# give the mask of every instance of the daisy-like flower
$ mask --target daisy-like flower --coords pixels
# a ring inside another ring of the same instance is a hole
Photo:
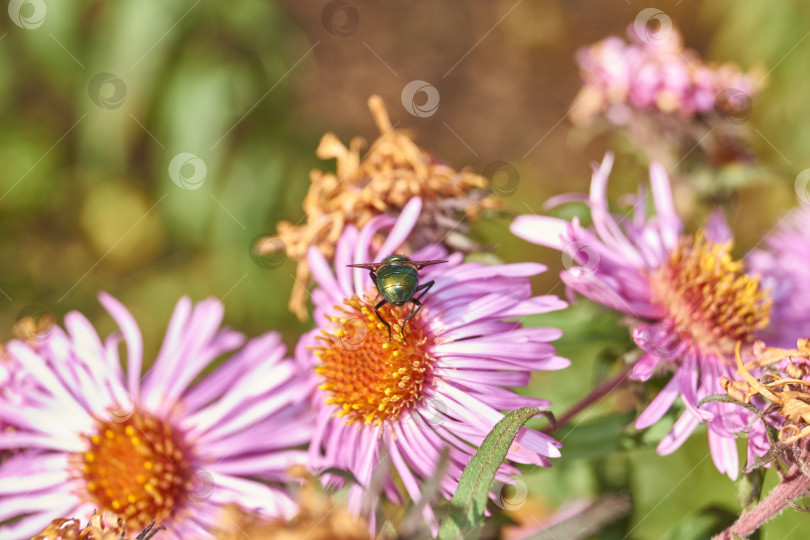
[[[646,195],[642,193],[634,201],[633,213],[625,218],[609,213],[606,197],[606,184],[614,160],[609,153],[594,173],[589,197],[565,195],[553,202],[583,199],[591,209],[593,229],[583,228],[577,219],[570,223],[556,218],[539,216],[519,216],[511,226],[512,233],[531,242],[551,247],[562,252],[568,268],[561,273],[562,281],[573,291],[633,318],[633,338],[645,354],[634,366],[630,377],[645,382],[656,372],[675,371],[668,383],[635,422],[638,429],[657,423],[680,395],[686,409],[657,447],[660,454],[669,454],[678,448],[702,420],[708,424],[711,454],[717,469],[735,479],[739,470],[734,432],[745,430],[750,415],[743,409],[720,403],[710,403],[698,410],[697,404],[702,398],[720,393],[720,378],[739,379],[734,358],[734,345],[739,341],[750,344],[757,332],[768,325],[771,302],[756,277],[745,273],[742,263],[732,259],[730,232],[719,213],[714,215],[705,229],[692,236],[682,235],[682,222],[675,212],[668,177],[661,165],[653,164],[649,171],[655,215],[646,216]],[[760,436],[749,438],[749,461],[767,445]]]
[[[774,305],[771,317],[772,324],[759,335],[767,344],[785,348],[792,347],[798,339],[805,337],[810,329],[810,303],[806,302],[810,294],[810,206],[805,206],[792,211],[765,240],[765,249],[754,250],[747,259],[750,268],[763,276],[763,284],[772,290]]]
[[[429,243],[439,242],[469,251],[475,244],[461,233],[466,232],[466,223],[473,221],[484,211],[502,208],[503,201],[491,195],[487,178],[466,169],[457,171],[416,144],[409,133],[393,126],[380,96],[373,96],[367,101],[380,134],[363,155],[361,151],[367,145],[361,137],[353,138],[347,148],[332,132],[324,135],[315,153],[320,159],[336,159],[336,173],[313,170],[310,175],[311,184],[303,205],[307,222],[298,224],[282,221],[277,224],[278,236],[260,238],[253,250],[254,254],[276,258],[275,253],[284,252],[297,263],[296,281],[288,307],[303,321],[308,318],[307,304],[310,270],[307,261],[307,251],[314,245],[331,262],[336,244],[346,224],[362,227],[374,217],[383,213],[396,216],[413,196],[424,200],[425,210],[420,217],[419,226],[408,240],[409,247],[415,249]]]
[[[351,486],[348,504],[352,513],[371,513],[363,503],[364,491],[372,484],[372,473],[380,459],[389,458],[399,479],[397,483],[387,470],[381,477],[381,488],[390,501],[403,502],[406,496],[417,502],[421,497],[420,482],[434,474],[443,448],[449,449],[449,466],[441,481],[440,492],[449,498],[454,492],[462,471],[480,443],[503,416],[502,412],[525,406],[548,407],[546,400],[520,396],[504,387],[527,385],[532,371],[563,369],[570,362],[557,356],[550,342],[562,334],[557,328],[521,328],[519,317],[558,310],[566,305],[555,296],[532,296],[528,277],[544,271],[544,266],[533,263],[488,266],[480,263],[463,263],[461,253],[448,254],[442,246],[432,244],[412,254],[412,260],[443,259],[450,261],[419,270],[420,283],[436,282],[422,301],[425,306],[408,322],[403,341],[400,324],[415,306],[381,307],[381,316],[392,325],[393,339],[373,311],[378,301],[376,287],[365,270],[347,268],[347,264],[377,262],[394,253],[406,239],[420,216],[421,200],[415,197],[406,205],[398,219],[385,215],[375,217],[360,231],[349,225],[337,245],[334,270],[315,248],[309,251],[309,262],[318,286],[312,295],[317,329],[301,338],[295,357],[312,370],[319,386],[313,397],[318,413],[309,458],[316,468],[337,468],[351,472],[360,484]],[[508,453],[509,461],[548,467],[550,457],[558,457],[560,444],[540,432],[523,429]],[[503,464],[498,479],[508,481],[517,470],[512,464]],[[390,228],[386,240],[378,246],[372,241],[384,229]],[[432,511],[426,506],[424,517],[433,523]]]
[[[296,507],[286,492],[270,484],[284,481],[286,468],[305,459],[305,451],[295,448],[308,442],[313,420],[302,397],[309,387],[294,362],[284,359],[285,350],[277,333],[269,333],[246,342],[241,334],[221,327],[223,304],[212,299],[193,305],[187,297],[179,300],[159,353],[149,372],[142,378],[142,338],[135,320],[122,304],[104,293],[99,299],[121,329],[102,341],[85,316],[73,311],[65,317],[65,330],[55,326],[51,335],[36,347],[16,340],[7,344],[6,353],[20,362],[44,390],[19,403],[0,398],[0,418],[15,428],[0,435],[0,449],[21,450],[0,466],[0,538],[28,538],[58,516],[71,516],[84,521],[95,511],[111,511],[125,518],[132,534],[154,521],[167,527],[162,538],[208,538],[223,505],[234,503],[269,517],[293,515]],[[233,354],[211,373],[192,384],[213,361],[228,353]],[[126,369],[118,356],[122,337],[126,347]]]

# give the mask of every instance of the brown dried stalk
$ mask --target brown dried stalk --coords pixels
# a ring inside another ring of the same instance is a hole
[[[416,229],[403,251],[414,250],[430,242],[437,242],[468,250],[477,246],[456,231],[466,232],[465,221],[475,220],[483,210],[500,208],[503,201],[490,195],[486,178],[466,170],[458,171],[438,161],[427,151],[416,145],[408,133],[393,127],[381,97],[371,96],[368,104],[380,134],[361,158],[365,141],[358,137],[352,139],[347,149],[333,133],[324,134],[315,153],[320,159],[337,159],[336,173],[313,170],[310,175],[311,185],[303,203],[305,219],[295,225],[285,220],[277,224],[277,236],[260,238],[253,251],[260,256],[283,251],[298,263],[296,281],[288,306],[302,321],[308,318],[306,303],[310,273],[305,254],[310,246],[317,247],[328,260],[333,258],[337,242],[346,224],[362,227],[374,217],[383,213],[396,216],[412,197],[422,197],[423,209]]]

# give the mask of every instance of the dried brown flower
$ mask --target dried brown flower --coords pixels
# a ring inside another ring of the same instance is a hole
[[[371,540],[369,526],[366,521],[349,513],[343,504],[336,503],[320,489],[318,482],[300,467],[290,471],[291,476],[302,478],[304,482],[298,492],[297,501],[299,508],[298,514],[288,521],[283,520],[263,521],[258,516],[235,505],[228,506],[221,521],[222,526],[215,536],[221,540],[240,540],[247,538],[258,540],[266,539],[279,540],[296,540],[304,537],[310,540]]]
[[[731,381],[721,377],[721,385],[731,398],[742,403],[749,403],[753,397],[760,396],[768,400],[771,404],[763,414],[775,412],[785,420],[779,430],[778,441],[784,444],[788,444],[810,435],[810,382],[803,379],[810,373],[810,339],[800,339],[796,349],[767,348],[760,344],[754,347],[755,360],[744,364],[740,354],[741,343],[737,342],[736,353],[738,371],[745,381]],[[755,368],[766,368],[766,372],[758,378],[754,377],[750,371]]]
[[[307,319],[306,297],[310,273],[306,258],[308,248],[315,245],[327,259],[333,258],[336,244],[345,226],[351,223],[361,228],[374,217],[384,213],[397,216],[411,197],[422,197],[423,209],[417,228],[404,251],[416,249],[430,242],[444,243],[456,249],[469,250],[477,246],[461,234],[466,231],[464,221],[475,220],[485,209],[500,209],[503,201],[490,195],[487,179],[467,170],[458,171],[434,158],[429,152],[416,145],[407,131],[394,129],[381,97],[372,96],[368,103],[380,134],[361,158],[361,150],[367,145],[362,138],[354,137],[347,148],[332,132],[324,135],[315,153],[320,159],[337,159],[336,173],[313,170],[310,175],[311,185],[303,203],[306,221],[297,225],[284,220],[277,224],[278,236],[261,238],[253,249],[258,256],[285,250],[290,258],[298,262],[296,282],[288,307],[302,320]]]
[[[137,537],[126,536],[127,529],[125,520],[122,516],[106,511],[100,513],[96,513],[90,518],[86,527],[82,527],[80,521],[74,518],[58,518],[54,520],[40,533],[32,538],[32,540],[127,540],[131,538],[135,540],[147,540],[153,537],[163,527],[155,527],[154,523],[145,528]]]

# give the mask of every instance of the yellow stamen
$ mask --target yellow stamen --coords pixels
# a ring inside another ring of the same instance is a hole
[[[699,231],[693,239],[684,238],[672,254],[668,263],[651,274],[653,301],[667,309],[669,318],[680,335],[689,339],[704,350],[713,350],[722,354],[732,355],[736,341],[752,342],[756,332],[768,325],[772,302],[767,291],[763,291],[760,286],[760,278],[744,273],[743,262],[733,260],[731,256],[732,242],[716,243],[707,240],[703,231]]]
[[[412,307],[395,307],[387,304],[380,309],[381,316],[392,325],[392,341],[388,344],[388,329],[378,321],[375,313],[370,317],[360,316],[373,308],[373,300],[354,296],[336,308],[341,315],[328,318],[337,324],[343,321],[342,326],[332,331],[324,330],[319,338],[323,343],[316,350],[322,360],[315,371],[326,380],[321,386],[326,392],[325,403],[336,405],[338,416],[343,416],[349,424],[360,421],[366,424],[378,424],[385,420],[395,420],[416,406],[424,396],[424,389],[432,384],[435,360],[426,351],[432,339],[421,312],[407,324],[406,344],[400,336],[402,319],[408,315]]]

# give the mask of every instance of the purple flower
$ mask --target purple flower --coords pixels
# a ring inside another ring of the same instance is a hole
[[[765,239],[766,249],[753,251],[748,258],[748,263],[752,270],[763,275],[763,284],[771,289],[774,302],[771,318],[772,324],[761,333],[760,337],[772,346],[788,348],[795,346],[797,340],[806,337],[810,334],[810,304],[807,300],[810,296],[810,206],[805,206],[794,210],[784,218],[775,231]]]
[[[84,521],[95,511],[109,510],[124,516],[133,532],[156,520],[167,527],[166,538],[211,538],[209,528],[217,523],[220,507],[231,502],[265,516],[289,516],[296,510],[292,500],[276,484],[284,479],[287,466],[304,461],[305,451],[294,448],[308,442],[312,421],[302,396],[307,390],[294,362],[283,358],[285,350],[277,333],[269,333],[245,343],[242,334],[220,327],[224,308],[218,300],[206,300],[194,306],[188,298],[179,300],[158,355],[147,374],[142,377],[143,343],[137,323],[123,305],[105,293],[99,299],[121,329],[102,341],[87,319],[75,311],[65,317],[65,330],[55,327],[52,334],[35,348],[19,340],[8,343],[7,352],[45,389],[22,403],[0,398],[0,418],[16,429],[0,434],[0,448],[20,451],[0,465],[0,522],[21,518],[0,527],[2,538],[29,538],[56,517],[71,515]],[[231,352],[231,356],[207,375],[200,375],[216,359]],[[124,341],[127,357],[125,369],[119,358],[120,341]]]
[[[504,387],[526,386],[532,371],[564,369],[570,362],[557,356],[550,343],[562,334],[555,328],[521,328],[520,317],[562,309],[566,305],[555,296],[532,296],[528,277],[545,271],[543,265],[528,263],[489,266],[481,263],[464,263],[462,253],[448,254],[442,246],[430,245],[413,254],[412,260],[445,259],[449,262],[419,270],[420,282],[436,281],[423,300],[424,306],[406,326],[405,343],[400,335],[401,323],[414,306],[395,308],[388,304],[379,310],[393,328],[393,340],[374,312],[378,293],[366,270],[348,268],[346,264],[376,262],[394,253],[411,232],[421,210],[421,199],[413,198],[397,220],[387,215],[376,216],[360,231],[348,225],[337,245],[334,270],[315,248],[309,251],[309,263],[318,286],[312,295],[317,329],[301,338],[295,356],[310,369],[319,386],[312,399],[318,416],[310,451],[310,460],[317,469],[337,468],[351,472],[360,484],[351,486],[349,508],[351,512],[373,514],[368,501],[376,495],[366,492],[379,460],[388,457],[400,482],[383,470],[381,487],[386,497],[395,502],[421,499],[420,482],[434,474],[443,447],[449,449],[449,467],[440,484],[440,492],[448,498],[454,493],[462,471],[480,443],[507,411],[526,406],[548,407],[547,400],[521,396]],[[559,456],[559,443],[539,432],[523,428],[509,452],[509,461],[548,467],[550,458]],[[512,464],[502,464],[498,477],[503,482],[518,471]],[[423,512],[427,522],[436,522],[428,506]],[[385,242],[377,241],[389,229]]]
[[[585,123],[602,113],[615,124],[624,125],[628,120],[630,111],[653,112],[676,115],[688,120],[696,116],[713,113],[719,96],[721,112],[739,114],[734,109],[741,101],[748,101],[758,91],[751,77],[731,65],[714,66],[703,61],[696,51],[684,48],[682,38],[677,29],[672,28],[656,39],[641,39],[632,24],[628,29],[629,43],[615,36],[581,48],[577,54],[583,86],[572,110],[572,118],[575,123]],[[733,102],[723,103],[724,91]]]
[[[593,224],[591,229],[582,227],[577,219],[570,223],[556,218],[539,216],[519,216],[511,226],[512,233],[531,242],[561,250],[567,268],[560,276],[570,290],[633,318],[633,338],[644,353],[631,372],[632,379],[646,381],[656,372],[675,372],[668,383],[635,422],[638,429],[657,423],[680,395],[686,409],[657,447],[660,454],[669,454],[679,447],[702,420],[708,424],[711,453],[718,470],[736,479],[738,462],[734,433],[746,429],[747,410],[725,404],[711,403],[698,410],[697,404],[702,398],[720,393],[719,378],[738,379],[734,357],[736,341],[751,342],[756,332],[767,326],[770,302],[760,287],[758,278],[745,274],[741,263],[732,259],[730,232],[720,214],[715,214],[705,229],[692,236],[682,236],[682,221],[675,212],[668,177],[661,165],[653,164],[649,170],[654,215],[646,216],[647,195],[643,192],[634,199],[632,212],[623,217],[611,214],[607,206],[606,187],[614,156],[608,154],[594,173],[589,196],[583,201],[590,207]],[[761,441],[757,439],[749,444],[749,460]],[[575,196],[566,195],[556,200],[574,200]]]

